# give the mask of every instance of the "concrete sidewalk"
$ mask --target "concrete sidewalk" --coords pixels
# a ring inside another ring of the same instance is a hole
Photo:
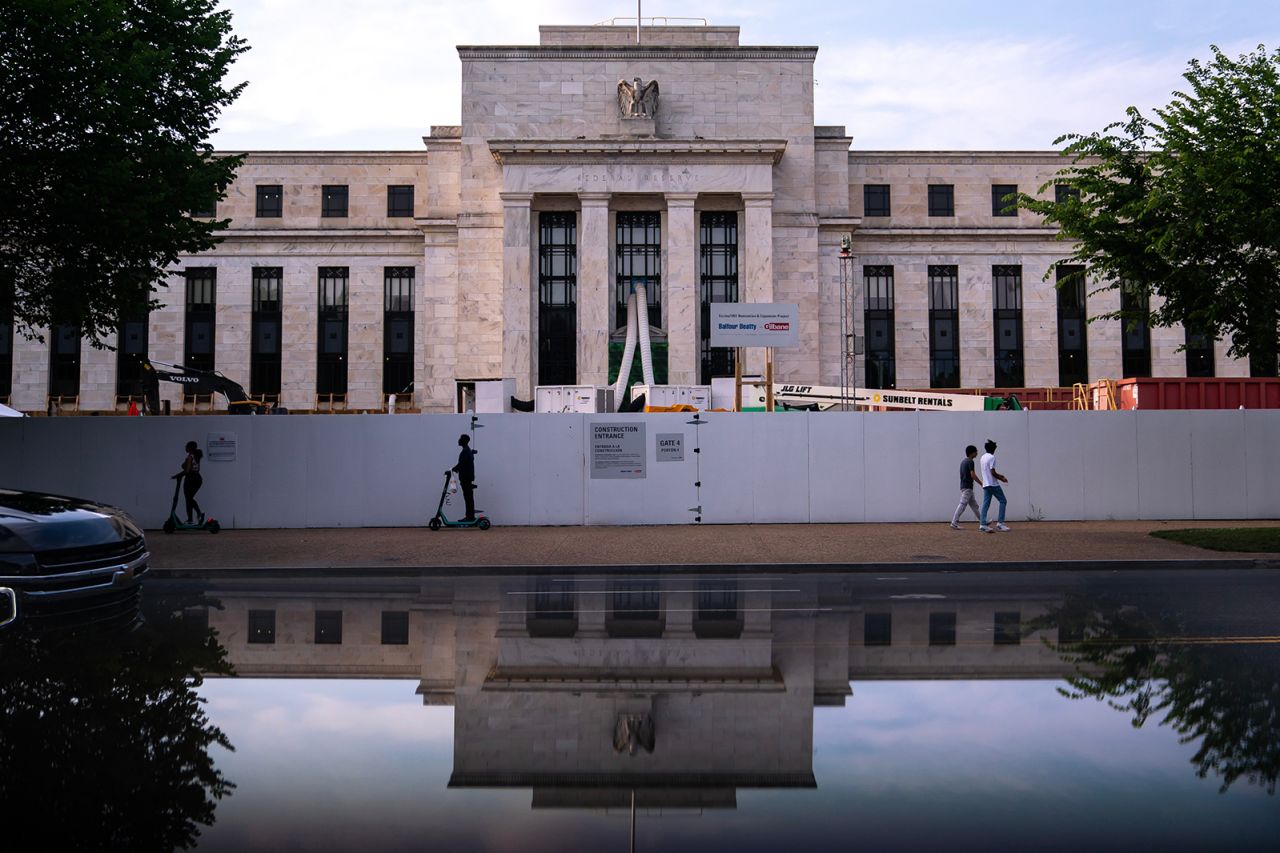
[[[342,568],[380,569],[632,566],[869,566],[891,564],[936,569],[948,564],[996,568],[1065,568],[1061,563],[1088,561],[1097,569],[1134,560],[1162,564],[1224,563],[1280,568],[1280,554],[1243,554],[1205,550],[1149,536],[1152,530],[1197,527],[1275,526],[1275,521],[1180,521],[1172,522],[1023,522],[1008,533],[981,534],[972,522],[957,532],[944,523],[812,525],[722,525],[618,527],[495,527],[488,531],[393,528],[226,530],[219,534],[148,532],[153,568],[164,570]]]

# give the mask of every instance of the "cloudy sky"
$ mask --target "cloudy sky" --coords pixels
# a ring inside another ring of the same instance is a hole
[[[739,24],[742,44],[817,44],[816,122],[846,125],[858,149],[1046,149],[1061,132],[1098,130],[1131,104],[1146,108],[1167,102],[1190,58],[1208,56],[1211,43],[1235,55],[1261,44],[1280,48],[1280,4],[1270,0],[1071,0],[844,0],[771,2],[707,0],[697,3],[645,0],[644,16],[699,14],[715,25]],[[222,0],[233,12],[235,30],[253,47],[233,69],[232,79],[251,83],[239,101],[225,112],[214,145],[223,150],[300,149],[418,149],[431,124],[455,124],[460,117],[458,44],[534,44],[541,23],[591,24],[609,16],[635,16],[635,4],[552,0],[359,0]]]

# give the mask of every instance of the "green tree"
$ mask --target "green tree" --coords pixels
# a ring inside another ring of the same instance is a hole
[[[1162,326],[1178,324],[1213,337],[1232,336],[1230,356],[1250,358],[1253,375],[1277,376],[1277,332],[1280,316],[1280,55],[1262,46],[1233,60],[1216,47],[1208,64],[1192,60],[1184,76],[1190,90],[1173,92],[1173,100],[1150,119],[1131,106],[1125,119],[1090,135],[1068,134],[1055,140],[1074,161],[1053,182],[1068,189],[1050,201],[1023,194],[1018,202],[1060,229],[1060,237],[1076,245],[1066,264],[1079,264],[1100,290],[1123,288],[1164,300],[1152,300],[1149,316],[1117,310],[1100,316],[1133,322],[1141,318]]]
[[[241,158],[214,156],[208,140],[220,111],[237,98],[245,84],[226,87],[222,81],[235,57],[248,49],[231,31],[230,12],[218,9],[219,0],[8,0],[0,5],[0,182],[0,267],[13,290],[16,325],[30,335],[53,324],[74,324],[94,345],[117,328],[122,312],[138,310],[152,302],[151,295],[181,254],[210,250],[225,223],[193,219],[187,214],[206,209],[228,186]]]

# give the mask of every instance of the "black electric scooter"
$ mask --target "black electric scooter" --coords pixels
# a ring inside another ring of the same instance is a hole
[[[444,514],[444,505],[448,495],[450,479],[453,475],[452,470],[444,471],[444,486],[435,515],[428,522],[429,530],[436,531],[443,527],[458,528],[477,528],[484,531],[491,527],[491,521],[478,511],[475,519],[470,521],[460,520],[451,521]]]
[[[205,530],[216,535],[220,530],[220,523],[215,519],[206,516],[199,523],[189,524],[182,521],[178,516],[176,509],[184,477],[177,477],[176,481],[175,490],[169,518],[164,522],[162,530],[168,535],[177,531],[192,531]]]

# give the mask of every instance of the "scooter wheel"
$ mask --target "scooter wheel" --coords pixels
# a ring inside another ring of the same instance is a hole
[[[206,524],[206,528],[209,532],[213,534],[217,534],[220,530],[220,523],[215,520],[211,520]]]
[[[488,530],[491,526],[490,521],[486,518],[481,517],[477,523],[477,527],[482,530]]]
[[[169,519],[164,522],[162,529],[166,534],[170,534],[174,533],[176,528],[172,519]]]
[[[434,517],[428,522],[428,526],[431,531],[438,531],[441,527],[441,522],[438,517]]]

